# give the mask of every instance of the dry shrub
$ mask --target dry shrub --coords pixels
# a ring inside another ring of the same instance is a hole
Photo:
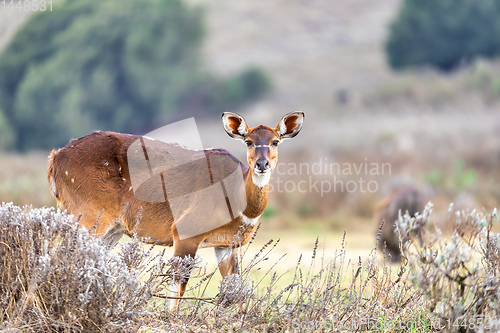
[[[422,299],[422,291],[416,290],[408,280],[404,266],[395,275],[385,260],[377,259],[376,249],[365,262],[360,258],[355,263],[347,259],[344,241],[333,257],[319,251],[317,241],[308,266],[299,260],[293,273],[287,272],[278,273],[276,269],[281,259],[276,262],[256,280],[255,273],[280,241],[270,240],[252,259],[242,261],[248,247],[241,250],[239,255],[241,274],[228,276],[220,281],[218,295],[207,297],[207,286],[217,271],[203,272],[196,258],[162,260],[163,252],[154,257],[136,238],[122,245],[117,254],[110,253],[101,242],[71,222],[72,218],[51,208],[38,209],[20,208],[10,204],[3,204],[0,209],[0,330],[45,331],[65,332],[120,331],[160,332],[279,331],[329,330],[356,331],[364,330],[407,331],[408,327],[431,328],[426,303]],[[192,266],[191,277],[196,273],[200,278],[198,283],[191,285],[176,314],[168,310],[168,284],[172,283],[171,265],[177,266],[176,279],[188,274]],[[279,280],[292,274],[292,283],[284,284]]]
[[[102,244],[101,240],[95,238],[72,222],[72,217],[51,208],[33,209],[26,207],[22,208],[9,204],[1,204],[0,209],[0,329],[19,328],[25,331],[87,332],[96,331],[136,331],[139,326],[148,316],[153,314],[148,312],[149,302],[159,283],[154,283],[152,279],[141,283],[141,277],[151,256],[132,242],[125,244],[120,254],[111,254]]]
[[[495,234],[492,230],[499,218],[495,208],[491,214],[480,213],[475,210],[470,212],[462,211],[453,212],[453,205],[450,205],[450,214],[453,214],[453,232],[450,237],[444,237],[437,227],[434,232],[422,228],[422,246],[412,246],[412,241],[403,244],[402,250],[409,263],[410,277],[417,287],[425,293],[425,297],[429,302],[429,312],[440,322],[442,330],[455,332],[498,331],[500,327],[500,262],[500,234]],[[418,224],[427,223],[433,206],[429,203],[422,215],[417,218],[413,219],[406,215],[399,221],[401,225],[406,225],[400,229],[419,227]]]

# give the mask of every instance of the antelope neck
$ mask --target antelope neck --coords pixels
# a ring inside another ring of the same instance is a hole
[[[263,212],[267,204],[269,187],[269,183],[261,187],[255,185],[253,178],[253,171],[249,170],[246,176],[245,183],[246,194],[247,204],[246,208],[243,212],[243,215],[248,218],[252,219],[260,216]]]

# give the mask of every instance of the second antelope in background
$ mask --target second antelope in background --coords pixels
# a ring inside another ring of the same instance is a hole
[[[390,254],[392,262],[399,262],[401,259],[401,254],[399,246],[399,236],[395,224],[398,219],[400,214],[403,215],[407,212],[411,217],[415,217],[416,213],[422,212],[425,204],[424,201],[423,196],[416,188],[399,188],[394,190],[391,194],[380,203],[377,209],[376,217],[379,228],[376,230],[379,230],[382,223],[384,223],[381,232],[381,236],[378,245],[382,251],[385,247],[387,253]],[[419,228],[418,230],[414,230],[408,234],[410,237],[415,236],[421,237],[421,231]],[[407,238],[403,238],[403,243],[409,239]]]

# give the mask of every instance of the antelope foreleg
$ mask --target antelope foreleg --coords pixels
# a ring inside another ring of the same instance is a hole
[[[123,235],[127,233],[127,230],[120,220],[118,220],[120,219],[116,220],[114,224],[110,227],[108,229],[102,238],[103,242],[108,249],[111,250],[113,249],[123,236]]]
[[[187,284],[189,279],[190,273],[194,266],[194,261],[199,244],[198,243],[188,244],[181,242],[177,243],[174,243],[174,250],[172,267],[172,271],[171,296],[178,297],[182,297],[185,293]],[[170,310],[177,313],[179,309],[180,299],[176,298],[171,300],[170,305]]]
[[[228,247],[215,247],[214,249],[217,260],[219,270],[223,278],[232,274],[239,274],[239,268],[237,255],[239,250],[234,248]]]

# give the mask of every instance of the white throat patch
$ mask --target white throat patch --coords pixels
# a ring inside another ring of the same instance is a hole
[[[261,215],[260,215],[255,218],[249,218],[242,213],[240,213],[240,217],[242,218],[243,223],[251,226],[255,225],[258,221]]]
[[[256,186],[261,188],[265,186],[269,183],[271,174],[271,172],[270,171],[263,173],[259,173],[253,172],[252,175],[252,180],[253,182]]]

